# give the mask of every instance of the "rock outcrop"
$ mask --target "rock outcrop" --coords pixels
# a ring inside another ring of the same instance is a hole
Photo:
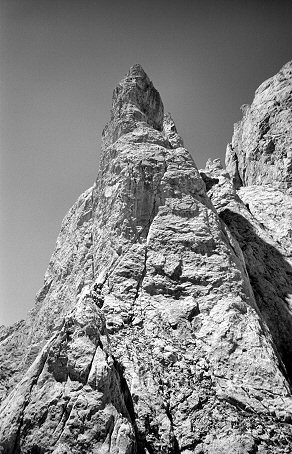
[[[3,401],[0,410],[0,445],[3,453],[107,453],[111,454],[158,453],[213,454],[288,453],[292,450],[291,346],[292,320],[289,296],[291,292],[291,241],[285,232],[291,229],[289,178],[284,135],[291,125],[291,114],[280,112],[290,107],[283,100],[291,87],[291,73],[289,64],[269,84],[271,93],[256,94],[257,114],[246,115],[235,133],[227,160],[231,178],[218,161],[210,162],[201,174],[187,151],[170,115],[165,115],[161,98],[140,65],[135,65],[114,91],[111,118],[103,133],[103,152],[98,177],[94,186],[82,195],[66,216],[41,290],[27,321],[3,332],[0,345],[0,355],[7,360],[3,377]],[[255,130],[265,113],[270,112],[271,127],[283,135],[273,150],[283,158],[275,158],[274,185],[268,170],[271,160],[262,163],[263,150],[257,147],[258,159],[250,158],[250,143],[255,137]],[[280,93],[281,105],[274,109],[273,92]]]
[[[231,144],[227,145],[226,162],[227,168],[237,188],[243,186],[266,184],[271,184],[275,187],[282,188],[291,188],[292,180],[292,62],[288,62],[277,74],[266,81],[258,88],[251,106],[247,105],[242,105],[243,119],[234,125],[234,133]]]

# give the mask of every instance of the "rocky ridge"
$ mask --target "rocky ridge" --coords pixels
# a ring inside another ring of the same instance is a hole
[[[227,151],[227,173],[217,161],[208,163],[200,173],[177,131],[171,115],[165,115],[161,98],[141,66],[135,64],[114,91],[110,121],[103,131],[103,153],[96,184],[80,197],[64,219],[59,237],[34,308],[26,321],[1,332],[0,355],[5,361],[5,373],[1,376],[3,400],[0,412],[0,445],[3,453],[165,453],[205,454],[226,453],[289,453],[292,447],[291,350],[291,240],[287,233],[291,228],[290,166],[287,160],[291,109],[289,102],[292,84],[291,62],[257,91],[254,104],[246,110],[242,122],[236,126],[232,144]],[[275,129],[280,136],[269,149],[269,159],[265,159],[266,145]],[[262,118],[266,118],[269,111],[269,129],[262,135]]]

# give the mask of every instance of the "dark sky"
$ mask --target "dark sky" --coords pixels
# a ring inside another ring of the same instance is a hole
[[[112,92],[117,83],[134,63],[141,64],[162,96],[166,110],[171,112],[188,149],[199,167],[203,167],[208,157],[224,159],[226,144],[231,139],[234,123],[241,118],[240,105],[251,102],[255,90],[260,83],[277,72],[283,64],[292,59],[292,1],[225,1],[191,0],[169,1],[37,0],[0,0],[0,87],[1,107],[0,111],[1,167],[1,244],[0,323],[8,324],[25,317],[28,309],[34,304],[34,295],[42,284],[43,276],[53,250],[62,219],[81,192],[91,186],[96,177],[99,159],[101,132],[109,116]]]

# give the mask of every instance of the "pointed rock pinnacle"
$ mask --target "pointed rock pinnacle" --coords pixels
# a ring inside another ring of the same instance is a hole
[[[110,121],[105,128],[103,132],[103,141],[105,146],[112,144],[123,135],[133,131],[140,125],[146,125],[159,131],[163,130],[164,107],[160,96],[140,64],[135,64],[130,69],[126,76],[122,79],[113,92],[112,108]]]
[[[127,77],[140,77],[149,79],[146,73],[143,68],[140,64],[133,64],[135,65],[131,66],[126,76]]]

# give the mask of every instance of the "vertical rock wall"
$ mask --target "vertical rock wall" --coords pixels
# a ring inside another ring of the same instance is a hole
[[[226,166],[237,188],[243,186],[266,184],[271,184],[275,187],[282,188],[291,188],[292,152],[292,62],[288,62],[276,75],[262,83],[256,91],[252,104],[242,106],[243,114],[243,119],[234,125],[234,131],[232,142],[227,146],[226,159]]]

